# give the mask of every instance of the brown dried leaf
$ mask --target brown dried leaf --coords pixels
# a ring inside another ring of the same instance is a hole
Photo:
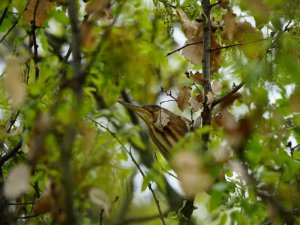
[[[48,150],[47,146],[45,142],[46,136],[52,126],[52,122],[49,114],[45,113],[37,112],[33,127],[31,130],[29,137],[28,143],[29,151],[27,159],[31,164],[35,164],[40,160],[41,160],[47,156],[47,152]]]
[[[193,83],[198,84],[203,86],[205,82],[205,80],[202,74],[203,73],[198,72],[194,73],[190,72],[189,76]]]
[[[230,3],[230,1],[228,0],[220,0],[220,3],[219,4],[221,8],[225,9],[229,7]]]
[[[155,112],[157,114],[155,115],[156,121],[155,120],[154,125],[158,130],[163,131],[163,128],[167,126],[169,122],[169,116],[165,111],[164,109],[160,109],[159,111]]]
[[[42,215],[46,213],[51,212],[52,208],[54,202],[52,197],[49,193],[49,195],[42,195],[35,203],[33,207],[33,212],[38,215]]]
[[[35,21],[35,25],[38,27],[42,27],[43,23],[46,21],[48,12],[52,9],[55,3],[53,2],[55,1],[43,0],[29,0],[28,6],[27,7],[24,13],[24,17],[27,23],[32,24],[33,21]]]
[[[232,115],[232,113],[231,115],[227,109],[223,109],[221,112],[222,120],[222,124],[224,128],[228,131],[232,131],[237,129],[238,125],[236,121]]]
[[[232,95],[227,96],[224,100],[223,100],[221,104],[221,108],[223,108],[231,106],[235,101],[236,100],[241,98],[241,94],[239,93],[235,93]]]
[[[260,0],[247,0],[246,2],[247,6],[247,10],[248,8],[251,12],[256,22],[256,25],[260,25],[261,23],[265,23],[268,19],[270,14],[270,10],[267,4]]]
[[[199,41],[190,40],[188,39],[185,43],[185,45],[192,44],[184,48],[181,53],[184,57],[190,60],[195,65],[201,65],[202,61],[202,43],[198,43]],[[198,44],[193,44],[196,43]]]
[[[207,98],[206,104],[209,106],[211,105],[214,100],[214,96],[213,92],[209,91],[211,92],[208,92],[206,96]]]
[[[202,119],[201,115],[197,117],[193,125],[194,129],[200,128],[202,124]]]
[[[299,113],[300,105],[300,89],[298,88],[296,88],[293,93],[290,97],[289,106],[290,106],[290,110],[295,113]]]
[[[186,34],[187,40],[184,46],[189,45],[182,50],[182,55],[186,58],[190,60],[193,64],[197,65],[201,65],[202,59],[202,43],[198,43],[202,41],[203,32],[203,28],[202,23],[198,23],[190,20],[183,10],[178,8],[177,12],[179,15],[183,23],[183,28],[185,36]]]
[[[222,90],[222,86],[223,87],[221,83],[220,82],[215,80],[214,82],[213,80],[212,87],[212,92],[215,94],[220,94]]]
[[[183,86],[180,91],[179,94],[179,95],[176,101],[177,103],[178,108],[182,111],[184,111],[188,104],[191,96],[191,88],[187,86]]]
[[[4,193],[5,197],[9,200],[13,200],[20,196],[22,194],[26,192],[27,192],[30,187],[30,180],[31,174],[30,167],[26,164],[19,164],[10,171],[8,175],[7,179],[4,185]]]
[[[192,108],[192,111],[195,112],[199,111],[202,107],[203,109],[203,106],[204,98],[202,93],[201,93],[197,95],[192,97],[190,100],[190,104]]]
[[[221,112],[217,112],[216,114],[212,116],[212,124],[215,125],[215,124],[219,126],[223,126],[222,117],[222,113]]]
[[[184,11],[180,8],[176,10],[181,19],[183,24],[183,29],[184,33],[187,38],[188,39],[192,39],[196,37],[199,37],[199,23],[194,22],[190,21],[190,20]]]
[[[83,22],[81,25],[80,29],[81,29],[82,44],[84,48],[92,48],[95,44],[97,40],[97,34],[93,28],[92,24],[88,22]]]
[[[222,16],[225,25],[223,31],[222,36],[224,39],[233,40],[233,38],[237,28],[237,23],[236,14],[233,13],[232,10],[227,10],[227,13]]]
[[[12,100],[12,106],[16,108],[20,106],[24,101],[26,94],[26,86],[24,82],[22,80],[22,74],[18,60],[15,58],[11,58],[7,60],[6,65],[6,71],[4,83],[6,90],[11,98]]]
[[[264,44],[258,40],[262,40],[263,36],[262,33],[252,26],[251,24],[247,22],[242,22],[244,23],[238,23],[234,37],[240,44],[245,44],[240,46],[239,47],[247,57],[253,58],[257,58],[261,53],[265,51],[262,44]],[[249,43],[249,42],[253,42],[254,43]]]
[[[113,16],[109,5],[109,1],[107,0],[90,0],[86,7],[86,12],[89,14],[91,14],[100,19],[111,19]]]
[[[220,47],[221,47],[217,40],[217,35],[214,33],[212,33],[211,36],[211,49],[215,49],[211,52],[211,57],[210,64],[211,68],[210,68],[212,72],[217,72],[218,70],[221,66],[221,51]]]

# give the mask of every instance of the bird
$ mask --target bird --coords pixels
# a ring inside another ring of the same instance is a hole
[[[121,104],[138,115],[146,124],[151,138],[154,143],[158,148],[161,153],[165,159],[169,159],[171,150],[179,140],[181,138],[186,134],[192,130],[192,121],[182,116],[177,115],[174,113],[164,108],[157,105],[153,105],[139,106],[125,102],[120,100],[116,100]]]

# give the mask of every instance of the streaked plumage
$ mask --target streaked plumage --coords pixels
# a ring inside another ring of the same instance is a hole
[[[185,117],[179,116],[173,113],[168,110],[156,105],[149,105],[142,107],[130,104],[122,101],[117,101],[137,114],[143,119],[147,126],[152,140],[156,145],[159,149],[162,155],[167,159],[169,158],[169,152],[172,148],[178,141],[182,137],[188,132],[189,132],[192,124],[190,120],[186,119]],[[160,116],[163,114],[167,115],[167,122],[160,127],[157,126],[157,121],[161,119]]]

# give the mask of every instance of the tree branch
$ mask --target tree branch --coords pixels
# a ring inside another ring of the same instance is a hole
[[[35,79],[37,80],[39,77],[38,58],[38,46],[36,38],[36,27],[37,29],[36,22],[36,15],[38,6],[40,2],[41,1],[37,0],[36,3],[34,10],[33,20],[31,22],[31,31],[32,39],[33,53],[33,57],[35,72]]]
[[[2,167],[6,161],[10,159],[12,157],[17,153],[18,153],[22,146],[22,140],[20,140],[15,147],[8,152],[0,158],[0,167]]]
[[[211,52],[219,50],[226,49],[233,47],[246,45],[258,42],[264,41],[270,39],[268,38],[263,38],[265,39],[261,39],[248,42],[244,43],[238,43],[230,45],[218,47],[219,48],[210,49]]]
[[[217,99],[212,102],[211,107],[212,108],[218,104],[222,102],[228,97],[234,94],[241,88],[242,88],[245,83],[246,82],[242,82],[226,94],[223,96]]]
[[[81,95],[82,93],[82,89],[81,84],[85,79],[85,73],[83,73],[81,59],[81,35],[79,27],[78,10],[77,12],[76,1],[74,0],[68,0],[68,13],[70,20],[71,27],[72,33],[72,38],[71,47],[73,59],[73,71],[74,79],[75,83],[74,90],[77,95]]]
[[[17,25],[23,14],[27,8],[30,1],[28,0],[25,7],[22,12],[22,14],[21,12],[16,20],[4,35],[0,40],[0,43],[4,40],[15,27]]]
[[[211,9],[210,0],[202,0],[201,3],[203,10],[202,18],[203,24],[203,49],[202,68],[202,72],[204,79],[204,92],[205,100],[203,110],[201,114],[202,119],[203,123],[203,126],[210,125],[211,121],[211,111],[210,107],[207,103],[206,105],[207,99],[207,94],[212,91],[211,87],[211,83],[210,56],[211,34],[211,30],[210,11]],[[202,135],[202,139],[204,144],[204,148],[206,151],[208,147],[209,137],[209,133],[205,133]]]
[[[104,126],[101,124],[97,122],[97,126],[98,125],[110,133],[112,136],[122,147],[129,155],[131,159],[143,177],[144,179],[145,175],[145,174],[133,156],[132,153],[131,149],[129,150],[127,149],[119,139],[114,132],[112,132],[109,128]],[[151,192],[157,206],[158,212],[159,210],[159,215],[163,225],[166,225],[166,223],[164,219],[164,215],[162,212],[159,201],[153,189],[151,184],[149,182],[148,187],[148,188]]]
[[[204,41],[198,41],[200,42],[190,43],[185,45],[171,52],[167,53],[166,57],[167,57],[175,53],[176,52],[177,52],[189,46],[196,45],[201,43]]]
[[[6,6],[5,9],[4,9],[0,19],[0,27],[1,25],[4,20],[10,5],[12,1],[8,1]]]

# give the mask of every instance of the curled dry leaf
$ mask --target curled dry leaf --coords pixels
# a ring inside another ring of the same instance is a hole
[[[198,23],[194,21],[191,21],[182,9],[178,9],[177,12],[179,15],[183,23],[183,30],[186,37],[187,37],[187,41],[186,41],[184,46],[189,45],[182,50],[182,55],[186,58],[190,60],[193,64],[197,65],[201,65],[202,61],[202,46],[203,28],[202,23]]]
[[[217,72],[218,70],[221,66],[221,51],[220,47],[221,47],[217,39],[217,35],[214,33],[212,33],[211,36],[211,49],[213,49],[213,51],[211,53],[210,68],[212,72]]]
[[[228,8],[230,4],[230,1],[228,0],[222,0],[218,1],[221,3],[219,3],[220,7],[222,7],[224,9]]]
[[[199,42],[199,40],[197,41],[191,40],[187,40],[184,46],[188,45],[190,46],[185,47],[182,51],[182,55],[186,58],[190,60],[194,65],[201,65],[202,61],[202,44],[197,42]]]
[[[243,51],[246,56],[252,58],[256,58],[258,57],[260,53],[264,51],[262,44],[263,43],[258,40],[262,40],[263,36],[261,32],[252,26],[250,23],[246,22],[238,22],[236,18],[236,14],[235,14],[230,10],[228,10],[226,14],[222,16],[223,19],[225,24],[224,27],[222,36],[224,39],[233,40],[237,41],[240,45],[239,48]]]
[[[224,23],[224,27],[223,31],[222,36],[224,39],[233,40],[234,35],[237,27],[237,23],[238,23],[236,18],[236,14],[233,13],[232,10],[228,10],[227,13],[222,16]]]
[[[268,19],[270,14],[270,10],[268,6],[264,1],[258,0],[246,0],[246,6],[251,12],[255,20],[257,25],[259,25],[266,22]]]
[[[202,74],[203,73],[198,72],[194,73],[190,72],[189,75],[189,76],[193,83],[198,84],[203,86],[205,82],[205,80]]]
[[[184,111],[187,106],[189,103],[189,102],[191,95],[191,88],[187,86],[183,86],[180,91],[179,94],[179,95],[176,101],[177,103],[178,108],[182,111]]]
[[[53,180],[49,179],[46,183],[45,187],[42,194],[38,200],[35,203],[33,207],[33,212],[38,215],[42,215],[47,213],[51,213],[51,216],[53,220],[60,224],[64,224],[66,219],[65,216],[64,199],[63,195],[62,188],[61,186],[53,182]]]
[[[98,188],[91,188],[89,192],[89,196],[92,202],[98,205],[103,208],[104,212],[107,216],[110,214],[111,210],[111,202],[109,198],[106,193],[102,190]]]
[[[29,153],[27,159],[29,163],[34,164],[35,164],[40,160],[46,157],[48,149],[46,144],[45,142],[47,134],[50,130],[52,126],[52,121],[49,114],[44,112],[38,112],[34,121],[34,125],[31,130],[29,137],[28,145],[29,149]]]
[[[174,155],[172,159],[171,163],[175,171],[176,172],[184,190],[189,197],[193,197],[200,191],[207,191],[211,187],[212,183],[212,179],[208,173],[206,172],[201,160],[197,154],[192,152],[182,151]]]
[[[4,83],[6,90],[11,98],[12,100],[12,106],[16,108],[20,106],[23,102],[25,98],[26,94],[26,86],[24,82],[22,80],[22,74],[20,66],[18,60],[15,58],[11,58],[7,60],[6,65],[6,71]]]
[[[194,112],[196,112],[203,108],[203,104],[204,100],[203,93],[200,93],[200,94],[193,96],[190,100],[190,104],[192,108],[193,113]]]
[[[199,23],[192,21],[190,21],[190,20],[184,11],[180,8],[176,10],[181,19],[183,24],[183,29],[184,33],[188,40],[189,39],[194,39],[192,38],[203,36],[199,33],[203,31],[200,31],[199,28]],[[200,40],[199,38],[198,42]]]
[[[209,106],[211,105],[214,100],[214,96],[213,92],[209,91],[211,92],[208,92],[206,96],[207,98],[206,104]]]
[[[201,115],[197,117],[195,121],[193,127],[194,125],[194,129],[200,128],[202,124],[202,119]]]
[[[163,131],[163,128],[167,126],[169,122],[169,116],[165,111],[164,109],[160,109],[159,111],[155,112],[156,113],[155,117],[156,119],[154,123],[154,125],[158,130]]]
[[[239,93],[235,93],[233,94],[228,96],[223,100],[221,104],[221,108],[229,107],[230,106],[237,100],[241,98],[241,94]]]
[[[48,12],[54,7],[55,1],[43,0],[29,0],[28,6],[27,7],[24,13],[24,17],[27,23],[32,24],[32,21],[34,21],[36,26],[39,27],[41,27],[45,21],[46,21]]]
[[[215,80],[214,82],[213,80],[212,87],[212,92],[215,94],[220,94],[223,86],[222,85],[220,82]]]
[[[240,46],[239,47],[247,57],[256,59],[257,58],[258,58],[261,53],[265,52],[262,41],[259,41],[263,39],[263,37],[262,32],[253,27],[250,23],[246,22],[241,22],[243,23],[238,23],[234,38],[239,42],[237,43],[245,44]],[[243,43],[248,43],[246,44]]]
[[[30,167],[26,164],[19,164],[10,171],[8,175],[7,179],[4,185],[4,193],[5,197],[9,200],[13,200],[17,198],[22,194],[26,192],[27,192],[30,187],[30,178],[31,174]]]
[[[93,27],[91,23],[87,22],[83,22],[80,27],[81,32],[81,36],[82,44],[84,48],[92,48],[97,40],[97,34],[93,29]]]
[[[86,12],[89,14],[91,14],[100,19],[111,19],[113,16],[109,5],[109,1],[107,0],[90,0],[86,7]]]

